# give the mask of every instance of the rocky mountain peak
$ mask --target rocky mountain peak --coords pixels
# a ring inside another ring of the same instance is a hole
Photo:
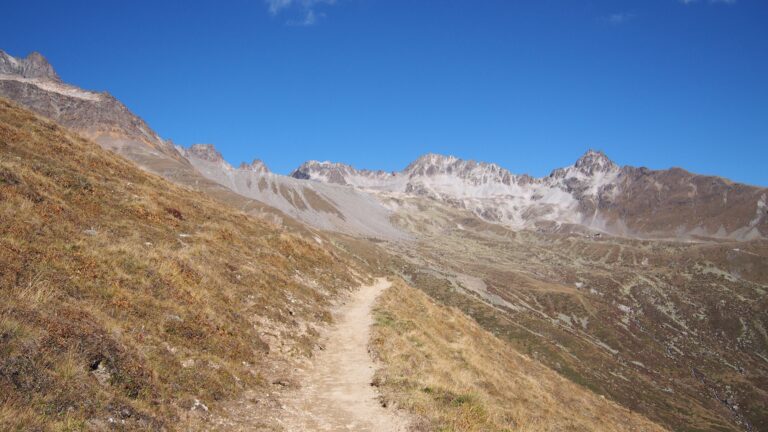
[[[250,171],[262,174],[269,173],[270,171],[266,165],[262,160],[258,159],[254,159],[252,163],[249,164],[244,162],[239,166],[239,169],[244,170]]]
[[[432,153],[428,153],[421,156],[405,168],[404,172],[412,176],[430,176],[450,171],[449,166],[459,161],[459,159],[453,156]]]
[[[412,179],[419,177],[432,177],[438,175],[447,175],[475,185],[481,184],[498,183],[509,185],[518,181],[529,182],[530,178],[526,176],[516,176],[507,170],[494,163],[479,162],[472,160],[465,160],[450,156],[430,153],[422,156],[408,166],[403,172]]]
[[[355,169],[353,167],[347,164],[337,162],[323,161],[310,160],[300,166],[307,169],[317,170],[338,169],[348,171],[352,171]]]
[[[586,174],[593,174],[597,172],[605,172],[612,171],[618,168],[618,166],[606,156],[604,152],[590,149],[576,161],[574,167]]]
[[[39,52],[33,52],[23,59],[16,58],[5,52],[0,49],[0,74],[14,75],[18,75],[24,78],[49,80],[59,82],[61,81],[53,68],[47,60]]]
[[[318,180],[330,183],[344,185],[348,184],[346,180],[348,176],[357,174],[357,170],[351,166],[346,164],[323,161],[323,162],[312,160],[304,163],[290,174],[291,177],[308,180]]]
[[[321,162],[312,160],[304,163],[290,174],[291,177],[307,180],[313,180],[328,183],[343,185],[349,185],[367,187],[379,185],[384,183],[396,174],[378,170],[377,171],[362,169],[359,170],[348,164],[325,161]]]
[[[187,154],[196,158],[199,159],[211,162],[222,162],[223,158],[220,152],[216,149],[214,145],[210,144],[194,144],[187,149]]]

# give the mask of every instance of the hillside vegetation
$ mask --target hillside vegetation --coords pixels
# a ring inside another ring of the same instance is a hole
[[[358,283],[350,272],[356,265],[325,245],[330,243],[283,230],[153,175],[50,122],[0,99],[0,294],[0,430],[70,430],[114,428],[144,430],[174,429],[174,422],[192,416],[204,416],[220,402],[237,397],[244,389],[265,389],[273,383],[269,373],[281,359],[309,354],[317,337],[312,324],[330,321],[328,299]]]
[[[579,385],[605,397],[674,431],[721,431],[768,430],[768,340],[765,330],[768,326],[768,242],[761,240],[745,242],[694,243],[673,241],[651,241],[572,233],[514,231],[467,216],[465,212],[432,204],[421,209],[398,212],[400,223],[422,233],[416,243],[393,247],[393,255],[409,259],[397,267],[404,279],[440,304],[456,308],[515,349]],[[415,209],[419,201],[401,207]]]
[[[522,432],[557,431],[664,431],[662,427],[563,378],[555,372],[516,351],[459,311],[438,305],[422,292],[399,281],[379,298],[371,347],[384,365],[374,382],[382,392],[385,403],[394,403],[412,412],[422,420],[416,429],[428,431],[518,431]]]

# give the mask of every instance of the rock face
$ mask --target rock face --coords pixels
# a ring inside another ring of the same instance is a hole
[[[494,184],[500,184],[509,185],[518,183],[518,177],[496,164],[462,160],[452,156],[446,156],[435,154],[427,154],[422,156],[405,168],[404,172],[410,179],[414,179],[444,176],[451,176],[471,185]]]
[[[254,159],[250,164],[243,162],[241,164],[238,168],[241,170],[248,171],[259,174],[266,174],[271,172],[266,165],[262,160],[258,159]]]
[[[210,144],[194,144],[187,149],[187,155],[202,160],[210,162],[219,163],[223,162],[224,160],[220,152],[215,149],[214,145]]]
[[[116,99],[109,94],[88,91],[63,83],[52,67],[40,53],[33,53],[24,59],[15,58],[0,50],[0,96],[8,98],[41,115],[49,118],[95,141],[107,149],[116,151],[133,160],[143,159],[158,153],[172,159],[180,160],[180,156],[172,144],[162,139],[142,120]]]
[[[341,163],[312,161],[308,161],[292,172],[290,176],[298,179],[315,180],[332,184],[359,186],[369,184],[378,184],[387,180],[394,174],[381,171],[358,170],[351,166]]]
[[[17,75],[24,78],[35,79],[45,79],[58,82],[60,79],[53,68],[41,54],[36,52],[30,53],[26,59],[16,59],[0,49],[0,74],[9,75]]]
[[[452,156],[429,154],[422,156],[400,172],[362,171],[347,165],[312,161],[305,163],[292,173],[292,177],[357,187],[382,195],[405,194],[435,199],[471,211],[485,220],[516,228],[562,229],[567,226],[577,225],[614,234],[636,237],[723,238],[746,240],[768,236],[768,217],[765,212],[767,189],[729,182],[721,178],[695,175],[677,168],[655,172],[646,168],[620,167],[599,151],[589,150],[571,166],[554,170],[548,177],[538,178],[514,174],[496,164],[462,160]]]

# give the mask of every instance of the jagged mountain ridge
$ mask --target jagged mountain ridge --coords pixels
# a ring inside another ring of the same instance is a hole
[[[84,90],[64,83],[41,54],[32,53],[25,59],[17,59],[0,50],[0,94],[87,137],[150,170],[178,182],[194,186],[204,184],[216,194],[216,187],[223,186],[244,197],[264,203],[315,227],[359,235],[393,238],[396,231],[388,222],[389,215],[398,209],[397,197],[402,194],[440,200],[453,206],[468,210],[485,220],[518,229],[562,230],[580,226],[619,235],[634,237],[752,239],[768,236],[768,200],[765,189],[734,183],[717,177],[699,176],[680,169],[653,171],[645,168],[619,167],[601,152],[589,151],[572,166],[559,169],[542,178],[514,174],[496,164],[462,160],[454,157],[431,154],[424,155],[400,172],[358,170],[345,164],[309,161],[286,177],[273,173],[259,160],[235,168],[226,163],[212,145],[197,145],[185,149],[161,138],[142,120],[109,94]],[[313,190],[319,199],[305,197],[304,190]]]
[[[540,178],[514,174],[496,164],[459,159],[455,157],[432,154],[424,155],[399,172],[387,173],[380,171],[357,170],[353,167],[338,163],[309,161],[292,172],[293,177],[356,187],[387,197],[403,194],[421,196],[439,200],[471,211],[486,220],[517,228],[550,228],[565,225],[580,225],[613,234],[637,237],[699,237],[747,240],[768,236],[767,189],[736,183],[717,177],[696,175],[678,168],[657,171],[629,166],[619,167],[601,151],[589,150],[571,166],[556,169],[548,176]]]
[[[279,223],[295,225],[293,221],[275,209],[257,201],[243,197],[201,175],[182,154],[183,149],[177,147],[169,140],[164,140],[141,119],[111,95],[87,90],[62,82],[48,62],[38,53],[29,54],[28,59],[16,58],[0,50],[0,97],[4,97],[37,114],[50,119],[67,128],[132,161],[144,169],[162,176],[174,182],[203,191],[221,201],[253,214],[257,214]],[[24,64],[30,62],[39,66],[25,68]]]
[[[332,185],[309,184],[292,178],[271,173],[263,162],[258,160],[242,164],[237,168],[227,164],[212,144],[197,144],[185,149],[163,139],[142,120],[116,99],[108,94],[89,91],[64,83],[43,56],[37,53],[30,54],[26,59],[18,59],[0,50],[0,97],[6,97],[37,113],[69,128],[147,169],[173,181],[200,189],[229,202],[233,201],[232,192],[243,197],[240,207],[253,207],[253,201],[266,205],[267,209],[257,209],[285,222],[287,216],[299,220],[313,227],[357,235],[384,238],[401,238],[405,236],[389,222],[390,211],[368,194]],[[281,211],[277,215],[273,214],[274,209]]]
[[[33,52],[23,59],[17,59],[0,50],[0,74],[17,75],[29,79],[45,79],[53,81],[61,81],[59,76],[56,73],[53,68],[41,54],[37,52]]]
[[[172,144],[161,138],[142,120],[115,98],[106,92],[87,91],[63,82],[53,68],[41,54],[34,52],[24,59],[18,59],[0,50],[0,95],[15,101],[43,116],[50,118],[109,149],[116,151],[134,160],[159,153],[165,156],[178,160],[180,156]]]
[[[213,144],[194,144],[188,148],[179,148],[180,151],[188,157],[192,157],[209,162],[224,164],[231,168],[232,168],[224,159],[221,153],[217,150]],[[242,162],[236,169],[250,171],[262,174],[272,173],[263,161],[259,159],[255,159],[250,163]]]
[[[195,144],[186,149],[180,149],[184,156],[201,175],[243,196],[260,201],[278,209],[288,215],[320,229],[388,239],[400,239],[408,236],[393,226],[390,220],[391,211],[386,208],[372,195],[358,190],[337,185],[312,182],[272,173],[261,160],[256,160],[249,164],[244,162],[238,167],[234,167],[224,160],[220,152],[211,144]]]

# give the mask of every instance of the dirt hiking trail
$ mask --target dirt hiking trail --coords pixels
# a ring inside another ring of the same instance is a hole
[[[385,278],[379,278],[371,285],[361,287],[340,310],[335,324],[324,338],[324,349],[317,352],[312,366],[300,373],[302,386],[293,397],[285,401],[285,413],[282,423],[287,431],[346,431],[369,432],[406,432],[407,421],[393,410],[382,407],[371,384],[375,370],[374,363],[368,351],[370,328],[373,323],[372,308],[379,294],[391,285]]]

